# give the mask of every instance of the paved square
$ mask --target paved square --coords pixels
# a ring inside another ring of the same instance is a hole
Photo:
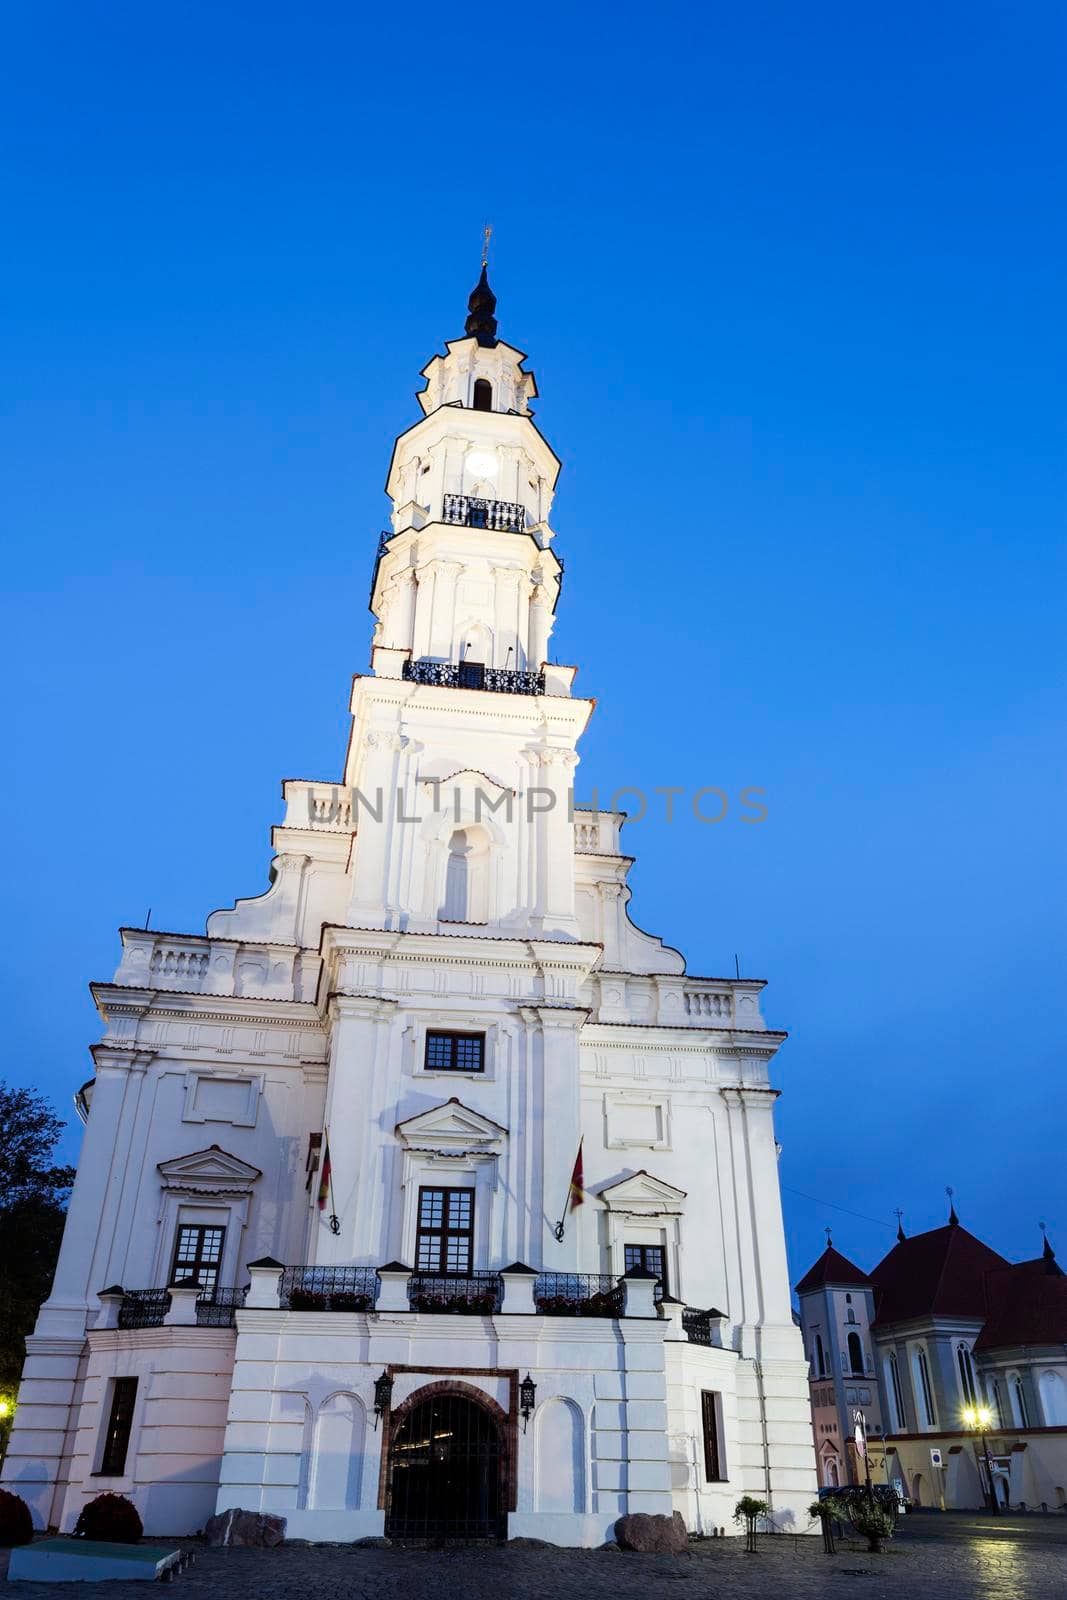
[[[379,1549],[287,1546],[272,1552],[197,1550],[197,1564],[176,1580],[175,1600],[401,1600],[426,1595],[435,1600],[708,1600],[726,1596],[740,1600],[843,1600],[852,1593],[875,1600],[1062,1600],[1067,1593],[1067,1517],[1004,1519],[934,1517],[912,1518],[882,1557],[868,1556],[859,1541],[845,1541],[834,1558],[823,1554],[820,1538],[765,1537],[756,1555],[746,1555],[741,1540],[708,1541],[692,1546],[690,1555],[675,1557],[636,1556],[619,1552],[515,1548]],[[98,1592],[78,1586],[3,1581],[0,1593],[22,1600],[56,1600]],[[110,1581],[97,1591],[108,1600],[145,1595],[144,1585]]]

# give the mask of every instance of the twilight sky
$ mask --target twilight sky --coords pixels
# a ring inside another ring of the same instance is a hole
[[[114,971],[121,922],[200,931],[209,910],[263,890],[282,776],[336,777],[344,754],[348,678],[368,664],[367,592],[392,438],[415,419],[419,368],[461,328],[484,220],[492,220],[501,335],[528,352],[542,391],[537,420],[565,462],[554,519],[568,571],[552,653],[581,667],[576,691],[598,697],[578,776],[579,798],[635,785],[650,794],[649,815],[627,827],[636,921],[684,950],[693,973],[765,975],[767,1018],[792,1034],[777,1060],[785,1210],[794,1282],[825,1240],[868,1266],[890,1245],[898,1205],[911,1232],[941,1223],[952,1183],[962,1221],[1010,1257],[1036,1254],[1042,1217],[1067,1258],[1063,1140],[1064,216],[1063,8],[1054,4],[730,5],[351,6],[333,2],[87,7],[42,0],[5,16],[0,519],[7,549],[3,649],[7,932],[3,972],[7,1079],[40,1086],[67,1112],[99,1027],[85,985]],[[767,821],[697,823],[687,796],[706,786],[766,789]],[[684,786],[670,825],[656,786]]]

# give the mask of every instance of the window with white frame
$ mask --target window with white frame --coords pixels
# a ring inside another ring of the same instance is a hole
[[[977,1403],[977,1392],[973,1367],[971,1352],[967,1344],[961,1341],[957,1346],[956,1355],[960,1379],[961,1391],[966,1406],[974,1407]]]
[[[936,1427],[936,1417],[934,1409],[932,1386],[926,1353],[924,1347],[918,1346],[915,1356],[915,1367],[918,1378],[918,1386],[923,1416],[924,1425],[928,1427]]]
[[[887,1383],[896,1426],[898,1430],[904,1431],[907,1427],[897,1356],[895,1351],[890,1351],[886,1364],[887,1376]]]

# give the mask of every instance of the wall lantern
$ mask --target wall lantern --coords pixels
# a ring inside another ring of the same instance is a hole
[[[383,1370],[382,1374],[375,1380],[374,1391],[375,1430],[377,1430],[378,1422],[384,1413],[390,1406],[394,1381],[387,1371]]]
[[[521,1381],[519,1390],[520,1408],[523,1419],[523,1432],[526,1432],[529,1418],[534,1409],[536,1394],[536,1385],[529,1374]]]

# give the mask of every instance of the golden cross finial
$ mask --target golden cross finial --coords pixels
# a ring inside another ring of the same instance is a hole
[[[487,267],[491,235],[493,231],[492,225],[488,224],[484,227],[483,245],[481,265],[484,271]]]

